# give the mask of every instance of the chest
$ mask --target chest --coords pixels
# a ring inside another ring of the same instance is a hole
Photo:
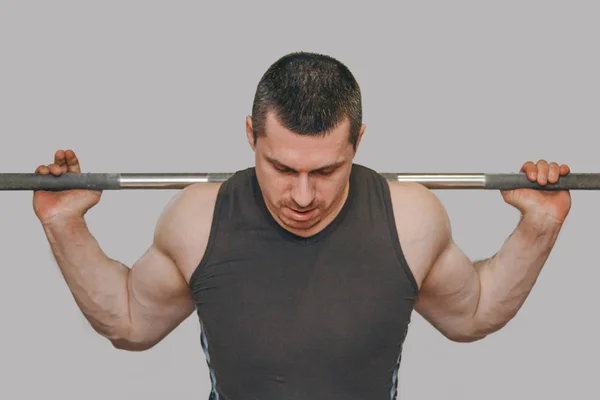
[[[412,309],[414,298],[411,286],[393,249],[356,246],[352,248],[329,246],[295,246],[279,245],[267,251],[238,248],[220,252],[221,256],[204,265],[194,282],[192,289],[199,316],[213,342],[227,339],[227,346],[231,349],[238,347],[240,353],[251,347],[258,355],[280,353],[281,359],[293,359],[291,352],[324,352],[345,355],[354,354],[361,349],[372,349],[373,343],[384,345],[388,337],[395,345],[405,331]]]

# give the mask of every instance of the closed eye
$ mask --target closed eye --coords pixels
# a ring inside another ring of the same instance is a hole
[[[295,171],[289,168],[277,165],[275,165],[274,168],[279,172],[286,174],[291,174],[295,172]]]
[[[328,169],[318,170],[313,173],[315,173],[322,176],[328,176],[334,173],[335,171],[335,169],[333,168]]]
[[[331,175],[335,173],[339,168],[339,167],[343,165],[343,162],[339,162],[337,163],[328,165],[316,170],[310,172],[311,175],[316,175],[326,177]],[[267,159],[276,171],[283,174],[297,174],[298,172],[292,168],[288,167],[273,159],[267,157]]]

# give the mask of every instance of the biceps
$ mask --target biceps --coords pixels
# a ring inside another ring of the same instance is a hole
[[[415,305],[415,310],[447,337],[457,337],[468,331],[473,320],[473,316],[477,308],[480,290],[479,276],[471,260],[452,242],[440,255],[431,269],[423,283]]]
[[[186,282],[173,260],[153,246],[135,263],[130,272],[128,283],[130,316],[132,328],[132,336],[140,341],[159,341],[190,315],[194,307]]]

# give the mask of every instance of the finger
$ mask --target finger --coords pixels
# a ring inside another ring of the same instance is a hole
[[[526,161],[523,165],[520,172],[524,172],[531,181],[535,181],[537,177],[537,169],[534,163],[530,161]]]
[[[81,171],[80,164],[78,159],[75,153],[71,150],[66,150],[65,154],[66,156],[66,160],[68,167],[68,171],[71,172],[80,173]]]
[[[66,163],[65,152],[62,150],[58,150],[55,152],[54,159],[54,164],[58,165],[59,166],[66,165]]]
[[[556,162],[552,162],[549,164],[548,175],[548,182],[551,183],[556,183],[559,177],[559,166]]]
[[[59,150],[55,153],[54,160],[54,164],[61,168],[62,173],[64,173],[68,172],[68,167],[65,152],[64,150]]]
[[[48,167],[51,174],[58,176],[64,173],[63,168],[55,164],[50,164]]]
[[[50,173],[49,167],[45,165],[41,165],[36,168],[35,173],[36,173],[40,174],[45,175]]]
[[[560,175],[568,175],[566,174],[570,173],[570,168],[569,166],[565,164],[561,164],[559,168],[559,171]]]
[[[542,185],[546,184],[548,180],[549,166],[547,161],[543,159],[540,159],[537,163],[537,180],[538,184]]]

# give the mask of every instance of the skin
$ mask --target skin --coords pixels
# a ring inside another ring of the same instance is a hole
[[[266,135],[259,138],[255,147],[251,117],[246,118],[246,131],[248,142],[255,154],[255,163],[257,175],[267,207],[280,225],[298,236],[307,237],[319,232],[333,220],[342,207],[348,195],[351,167],[355,153],[348,141],[349,121],[345,120],[330,134],[320,137],[313,137],[297,135],[281,126],[272,113],[268,113],[266,119]],[[359,143],[365,129],[363,125],[360,134]]]
[[[153,241],[145,253],[130,268],[106,255],[88,229],[85,222],[85,214],[100,201],[102,193],[83,190],[34,193],[33,205],[64,278],[77,304],[94,329],[121,350],[142,351],[155,346],[195,310],[188,286],[190,277],[205,253],[219,183],[202,183],[188,186],[172,199],[157,220]],[[448,216],[441,202],[431,191],[416,183],[389,182],[393,209],[401,245],[419,288],[415,309],[446,337],[453,341],[468,342],[478,340],[500,329],[514,317],[528,296],[554,245],[571,204],[569,191],[554,192],[523,189],[501,192],[505,202],[521,211],[521,218],[517,226],[495,255],[486,260],[471,261],[453,241]],[[255,145],[251,117],[246,120],[247,139],[255,154],[257,176],[268,208],[280,225],[297,235],[307,237],[318,232],[334,219],[347,197],[350,172],[355,152],[348,140],[349,124],[346,120],[326,135],[311,137],[297,135],[281,126],[273,115],[269,113],[264,135],[260,136]],[[532,180],[544,185],[569,172],[569,166],[541,160],[536,163],[526,161],[520,169]],[[38,166],[36,173],[59,175],[66,172],[81,173],[80,163],[74,152],[58,150],[52,164]]]

